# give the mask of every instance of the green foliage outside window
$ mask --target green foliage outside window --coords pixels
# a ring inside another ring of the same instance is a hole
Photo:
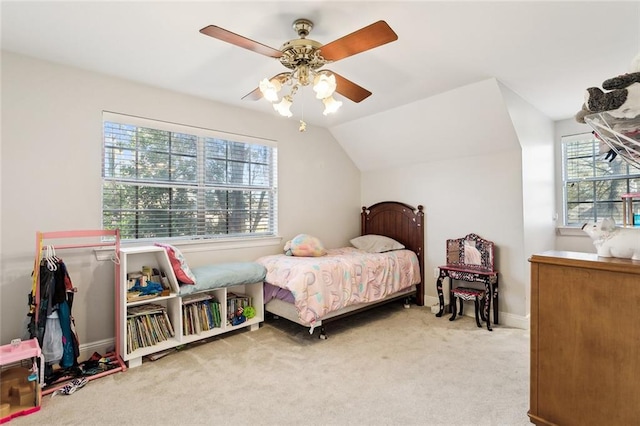
[[[188,238],[192,239],[275,235],[277,214],[276,169],[276,147],[229,140],[221,138],[175,132],[104,120],[103,201],[103,229],[120,228],[122,239],[165,238]]]

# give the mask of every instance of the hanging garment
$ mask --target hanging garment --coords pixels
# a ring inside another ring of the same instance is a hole
[[[77,364],[77,359],[75,355],[74,344],[74,337],[71,330],[71,320],[70,309],[67,301],[62,301],[59,305],[58,314],[62,331],[62,341],[63,351],[62,358],[59,365],[63,368],[71,367]]]
[[[79,339],[78,339],[75,327],[75,320],[72,314],[74,295],[77,290],[73,285],[69,275],[65,264],[59,258],[59,270],[63,270],[63,276],[61,279],[64,283],[66,305],[68,305],[69,317],[68,323],[62,324],[63,330],[68,324],[69,330],[69,334],[71,337],[71,346],[73,349],[73,364],[74,366],[78,364],[77,360],[80,354],[79,347]]]
[[[59,317],[58,316],[58,312],[54,312],[46,319],[46,326],[43,338],[42,349],[42,354],[44,357],[44,361],[48,364],[54,364],[59,363],[63,356],[64,351],[63,348],[63,335]]]
[[[47,333],[48,318],[51,318],[53,313],[57,313],[60,328],[62,332],[62,356],[59,363],[61,367],[66,368],[78,365],[79,343],[75,329],[75,324],[71,312],[75,289],[68,274],[66,266],[60,258],[47,254],[40,263],[38,280],[40,301],[35,301],[38,312],[38,319],[36,324],[34,313],[30,313],[29,331],[32,338],[37,338],[41,348],[45,343],[45,335],[48,340],[48,346],[51,347],[51,337],[59,333]],[[34,306],[35,295],[31,294],[29,303]]]
[[[37,338],[39,343],[42,347],[46,326],[47,319],[54,311],[53,297],[55,286],[55,271],[51,270],[44,258],[40,263],[39,268],[38,282],[34,283],[39,287],[39,300],[36,300],[36,293],[34,288],[29,297],[33,312],[30,313],[29,332],[31,338]],[[36,321],[36,308],[37,310],[37,324]]]

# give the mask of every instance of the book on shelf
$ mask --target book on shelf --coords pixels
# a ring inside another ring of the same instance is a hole
[[[152,346],[169,339],[175,336],[174,329],[168,316],[166,307],[156,304],[145,304],[127,308],[127,353],[130,353],[140,348]]]
[[[199,334],[202,330],[202,326],[198,312],[197,305],[192,305],[191,309],[193,317],[194,326],[195,334]]]
[[[213,322],[214,320],[215,327],[221,327],[222,323],[221,317],[222,319],[220,308],[220,302],[216,302],[212,304],[213,318]]]
[[[175,335],[174,329],[169,318],[166,310],[164,310],[163,313],[163,319],[164,325],[167,329],[168,330],[171,337],[174,337]]]
[[[193,295],[188,296],[184,296],[182,300],[184,306],[185,305],[197,302],[214,299],[214,296],[211,295],[206,293],[205,293]]]
[[[156,304],[146,303],[148,304],[144,304],[135,306],[127,307],[127,317],[142,315],[155,314],[166,312],[166,307],[162,305]]]
[[[154,361],[159,359],[167,355],[168,355],[176,350],[175,348],[171,348],[163,351],[154,353],[147,356],[148,360]]]
[[[199,300],[191,300],[187,303],[183,304],[182,308],[183,328],[183,335],[199,334],[203,331],[208,331],[221,326],[220,316],[220,304],[213,296]]]

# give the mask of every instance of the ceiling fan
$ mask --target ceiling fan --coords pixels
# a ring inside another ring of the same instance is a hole
[[[325,104],[325,112],[342,104],[334,100],[331,95],[334,91],[356,103],[360,102],[370,96],[371,92],[334,72],[321,68],[326,65],[388,43],[397,40],[397,35],[386,22],[380,20],[325,45],[307,38],[314,24],[309,19],[298,19],[293,22],[293,28],[300,38],[287,41],[278,50],[211,24],[201,29],[200,33],[278,60],[291,71],[283,72],[261,82],[260,86],[241,99],[257,100],[263,97],[272,102],[278,102],[277,93],[284,84],[292,86],[289,95],[284,96],[279,104],[274,104],[274,108],[283,115],[290,116],[289,108],[292,102],[292,97],[300,87],[312,84],[317,98],[322,99]]]

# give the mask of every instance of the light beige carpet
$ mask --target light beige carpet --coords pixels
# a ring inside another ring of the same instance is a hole
[[[11,420],[13,426],[30,425],[288,425],[528,425],[529,367],[529,331],[496,326],[493,332],[477,328],[472,317],[462,317],[451,323],[448,318],[436,318],[428,308],[403,308],[401,303],[395,303],[332,323],[327,326],[328,340],[308,335],[308,330],[284,319],[269,320],[256,331],[238,331],[174,353],[156,361],[145,361],[142,366],[92,381],[72,395],[44,396],[41,411]]]

